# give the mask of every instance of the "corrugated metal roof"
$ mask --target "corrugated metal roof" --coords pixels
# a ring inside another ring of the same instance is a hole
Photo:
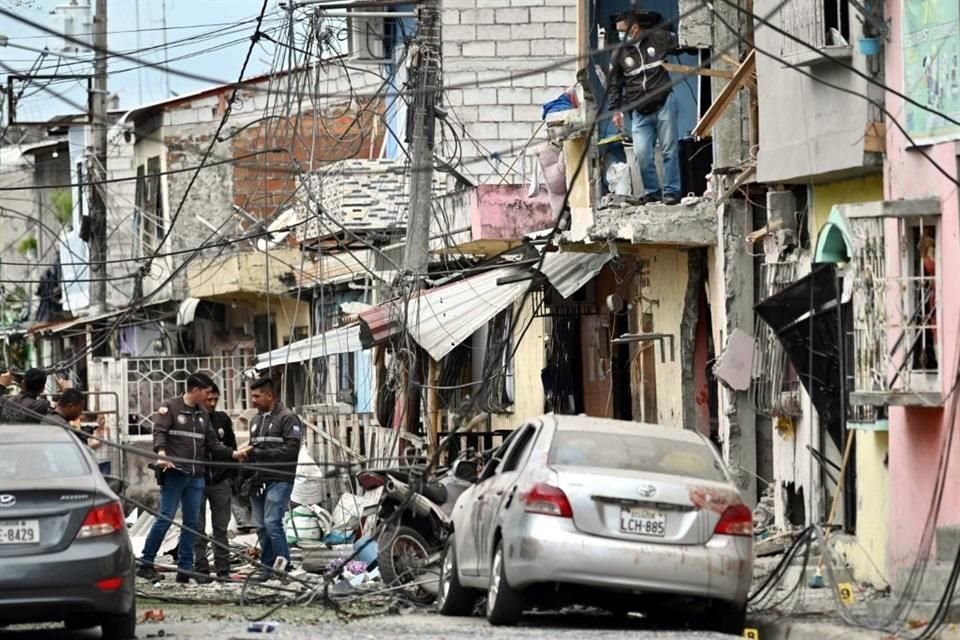
[[[356,323],[335,328],[309,338],[295,342],[287,346],[257,355],[256,369],[263,369],[268,367],[301,362],[320,357],[342,353],[350,353],[364,350],[360,340],[360,325]]]
[[[560,253],[546,253],[538,270],[543,274],[563,298],[568,298],[579,290],[597,275],[602,268],[611,258],[610,252],[598,253],[558,252]]]

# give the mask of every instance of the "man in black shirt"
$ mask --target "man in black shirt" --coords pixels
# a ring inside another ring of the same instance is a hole
[[[21,391],[13,396],[7,396],[0,394],[0,422],[11,423],[39,423],[43,421],[43,416],[49,415],[52,411],[50,402],[41,396],[44,392],[47,380],[47,374],[40,369],[32,368],[25,372],[20,385]],[[3,383],[8,385],[12,376],[8,371],[3,376]]]
[[[230,554],[227,548],[228,542],[227,531],[231,516],[231,504],[235,471],[229,467],[208,465],[206,473],[206,484],[200,510],[199,532],[206,532],[206,503],[210,504],[212,527],[212,538],[216,543],[213,550],[216,574],[218,578],[228,579],[230,575]],[[220,394],[218,386],[214,383],[209,392],[206,404],[211,424],[219,442],[234,451],[238,448],[230,417],[224,412],[216,410]],[[207,538],[198,536],[194,552],[194,573],[209,574],[208,543]]]
[[[632,136],[647,202],[663,201],[667,205],[680,204],[681,188],[679,160],[678,105],[672,91],[673,83],[664,65],[668,54],[677,48],[676,35],[658,25],[649,24],[651,16],[644,11],[628,14],[626,40],[614,53],[609,78],[609,108],[614,113],[613,122],[622,129],[624,125],[624,110],[630,113],[632,125]],[[664,177],[662,187],[656,168],[654,152],[658,141],[662,152]]]

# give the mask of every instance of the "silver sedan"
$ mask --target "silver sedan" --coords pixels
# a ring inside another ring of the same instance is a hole
[[[547,415],[519,427],[494,454],[476,484],[459,497],[453,512],[454,528],[442,565],[438,608],[443,615],[469,615],[485,591],[487,620],[498,625],[516,624],[527,607],[551,608],[569,603],[593,604],[623,613],[641,610],[652,619],[678,601],[691,613],[690,600],[701,606],[696,625],[739,634],[743,631],[747,596],[753,571],[752,513],[744,504],[714,447],[701,434],[676,428],[585,417]]]

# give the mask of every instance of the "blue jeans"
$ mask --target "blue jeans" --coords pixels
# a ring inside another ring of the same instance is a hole
[[[253,522],[257,529],[261,550],[261,563],[272,568],[277,557],[284,557],[289,564],[290,560],[290,551],[287,542],[283,519],[289,505],[293,487],[292,483],[286,482],[267,482],[262,493],[251,497],[252,516]]]
[[[155,521],[147,537],[140,561],[144,565],[152,565],[175,516],[178,507],[182,505],[182,525],[193,530],[199,529],[200,511],[204,494],[205,481],[203,477],[193,477],[172,469],[164,472],[164,483],[161,489],[160,515]],[[180,533],[178,548],[178,568],[187,571],[193,571],[193,554],[195,535],[184,528]]]
[[[672,91],[663,106],[656,112],[648,114],[641,114],[636,111],[632,111],[632,127],[634,148],[646,196],[667,195],[681,196],[681,183],[679,162],[678,123],[678,105]],[[661,191],[655,160],[655,148],[658,140],[663,158],[664,180]]]

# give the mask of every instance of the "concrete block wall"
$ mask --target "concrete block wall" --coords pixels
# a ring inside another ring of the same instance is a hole
[[[464,167],[460,170],[480,183],[498,182],[541,122],[541,106],[576,84],[576,4],[574,0],[444,0],[442,19],[445,101],[450,113],[450,121],[462,139]],[[519,175],[511,174],[508,182],[519,182]],[[538,137],[546,140],[545,132],[541,131]]]

